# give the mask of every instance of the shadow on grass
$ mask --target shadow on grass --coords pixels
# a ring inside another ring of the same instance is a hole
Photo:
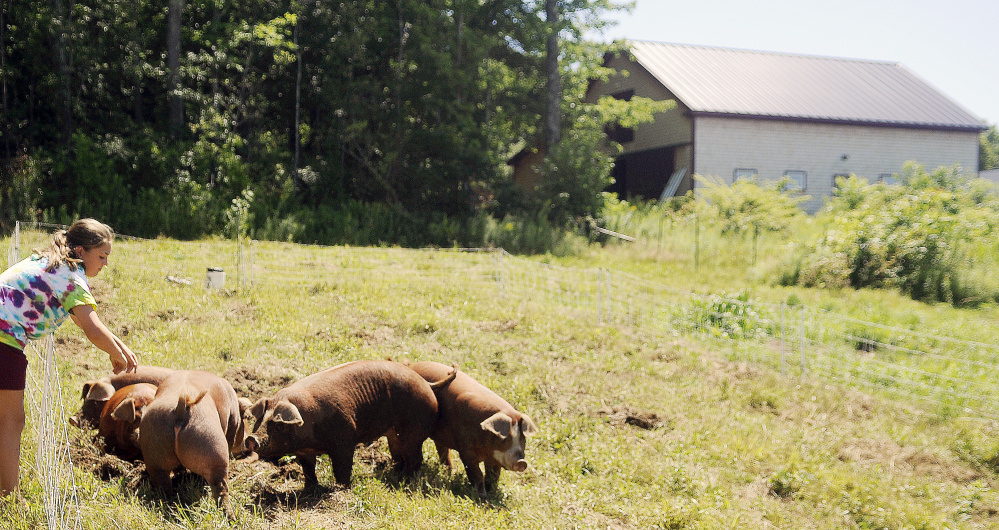
[[[408,476],[396,470],[389,454],[384,450],[383,442],[376,442],[370,445],[358,447],[355,453],[353,478],[356,486],[358,480],[367,476],[390,489],[411,495],[432,498],[439,497],[446,493],[458,498],[467,499],[488,509],[507,510],[506,497],[501,488],[489,492],[481,492],[471,485],[460,463],[453,469],[446,468],[436,460],[425,460],[417,474]],[[342,494],[351,491],[335,484],[330,470],[328,457],[320,456],[317,463],[318,487],[305,488],[300,467],[292,458],[285,459],[281,465],[258,462],[236,470],[234,481],[243,475],[250,482],[248,492],[253,504],[265,513],[275,513],[286,510],[327,508],[331,500],[335,505]]]
[[[436,460],[425,461],[417,474],[411,477],[405,477],[398,473],[389,465],[374,469],[372,475],[381,482],[391,488],[426,497],[439,497],[443,492],[447,492],[457,498],[467,499],[486,508],[501,510],[507,509],[506,496],[500,487],[488,492],[483,492],[472,486],[460,463],[453,468],[448,468]]]

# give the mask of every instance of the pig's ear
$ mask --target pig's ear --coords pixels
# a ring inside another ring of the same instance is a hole
[[[242,397],[238,397],[238,403],[240,415],[242,418],[246,412],[252,405],[248,398]]]
[[[275,407],[271,417],[274,422],[290,424],[299,426],[304,424],[304,421],[299,411],[295,405],[288,401],[282,399]]]
[[[480,424],[481,428],[486,431],[494,434],[505,440],[507,438],[511,436],[512,420],[509,416],[501,412],[497,412],[485,420]]]
[[[84,383],[82,388],[81,399],[85,400],[91,388],[96,382],[91,380]]]
[[[247,409],[249,413],[253,418],[255,423],[259,423],[263,416],[268,404],[267,398],[261,398]],[[245,419],[245,410],[243,416]],[[240,407],[242,411],[242,403]]]
[[[530,436],[535,434],[538,430],[538,428],[531,418],[525,414],[521,414],[521,429],[522,433],[526,436]]]
[[[115,390],[110,382],[98,381],[89,387],[84,399],[88,401],[107,401],[114,394]]]
[[[118,405],[111,414],[112,418],[129,423],[136,421],[141,417],[136,409],[134,401],[132,398],[127,398]]]

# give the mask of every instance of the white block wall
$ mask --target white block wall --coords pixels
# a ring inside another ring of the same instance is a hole
[[[694,173],[718,177],[731,184],[735,168],[756,169],[762,181],[782,179],[786,170],[803,170],[807,172],[805,194],[813,197],[801,206],[812,214],[824,205],[824,198],[832,193],[833,175],[854,173],[875,183],[881,174],[898,174],[904,163],[911,160],[924,164],[928,170],[959,163],[972,177],[977,170],[979,150],[978,133],[899,129],[895,128],[705,117],[697,117],[694,124]]]

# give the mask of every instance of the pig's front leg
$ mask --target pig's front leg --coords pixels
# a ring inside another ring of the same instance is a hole
[[[347,488],[351,487],[354,445],[341,444],[328,453],[331,463],[333,473],[336,483],[341,486]]]
[[[479,466],[479,462],[475,460],[471,457],[463,453],[459,453],[459,456],[465,468],[466,473],[471,484],[478,490],[482,490],[484,487],[484,481],[482,472]]]
[[[304,478],[305,487],[308,489],[318,487],[318,481],[316,473],[316,456],[309,454],[297,454],[296,457],[302,469]]]
[[[484,488],[486,492],[490,492],[496,489],[502,470],[502,467],[497,463],[488,461],[484,463],[485,473]]]

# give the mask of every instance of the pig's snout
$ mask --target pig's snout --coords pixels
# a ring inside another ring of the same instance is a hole
[[[245,438],[244,444],[245,448],[249,451],[255,453],[260,447],[260,441],[256,435],[251,435]]]
[[[495,460],[504,468],[511,471],[522,472],[526,470],[528,466],[525,453],[522,449],[514,448],[503,453],[498,451],[494,453]]]
[[[526,459],[525,451],[521,448],[515,448],[512,452],[511,458],[512,464],[509,469],[516,472],[522,472],[526,470],[528,466]]]

